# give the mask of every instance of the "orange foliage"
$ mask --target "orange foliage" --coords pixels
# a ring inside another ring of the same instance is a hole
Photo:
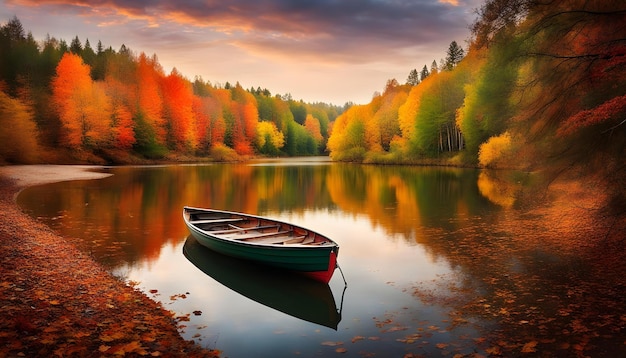
[[[396,87],[395,89],[387,91],[383,96],[381,106],[374,115],[373,120],[379,134],[376,144],[386,150],[389,150],[392,139],[396,136],[401,134],[401,130],[399,124],[399,108],[407,101],[408,97],[407,90],[403,90],[403,87]]]
[[[220,117],[212,118],[211,123],[211,143],[214,144],[220,143],[224,143],[225,134],[226,130],[226,126],[223,117],[219,116]]]
[[[90,67],[84,64],[80,57],[70,53],[66,53],[58,64],[56,74],[52,82],[52,99],[57,109],[65,134],[63,144],[73,148],[78,148],[84,145],[100,145],[106,142],[110,129],[110,116],[111,106],[109,97],[105,93],[103,86],[93,83],[90,76]]]
[[[243,105],[242,112],[242,117],[244,121],[246,137],[249,139],[253,138],[259,119],[258,116],[258,111],[256,105],[256,101],[254,102],[250,101]]]
[[[128,108],[124,106],[119,106],[115,108],[114,113],[113,128],[115,140],[115,147],[122,149],[130,149],[136,141],[134,132],[133,127],[134,123],[132,119],[132,114]]]
[[[305,128],[311,135],[315,141],[320,142],[323,138],[321,132],[319,120],[311,115],[312,114],[308,114],[307,116],[304,124]]]
[[[134,94],[128,86],[111,76],[107,76],[105,80],[105,86],[106,92],[111,101],[112,113],[112,134],[115,148],[127,150],[132,148],[132,145],[136,142],[135,137],[133,115],[129,108],[129,104],[134,102]]]
[[[195,123],[195,133],[197,140],[199,148],[208,149],[211,140],[210,135],[210,118],[205,108],[206,99],[194,96],[192,106],[193,112],[196,120]]]
[[[138,100],[138,106],[140,110],[144,115],[146,120],[155,130],[158,143],[165,143],[165,138],[166,134],[165,127],[165,122],[163,118],[163,102],[160,91],[159,84],[159,80],[164,76],[159,71],[158,64],[154,61],[149,60],[143,52],[139,57],[137,68]]]
[[[84,141],[91,145],[100,146],[109,144],[111,125],[111,116],[112,108],[111,101],[107,94],[103,82],[98,82],[94,83],[90,81],[91,85],[91,94],[87,93],[87,99],[86,108],[84,108]]]
[[[74,147],[79,147],[82,143],[82,135],[80,119],[72,100],[73,96],[82,92],[85,92],[90,85],[90,70],[77,55],[66,53],[59,63],[56,70],[56,75],[52,82],[52,87],[53,95],[52,99],[59,113],[62,124],[65,131],[64,143],[69,146]]]
[[[232,100],[232,96],[230,91],[225,89],[216,89],[216,90],[212,92],[213,97],[215,97],[220,103],[225,104],[229,104]]]
[[[226,123],[224,119],[224,112],[226,111],[230,112],[231,92],[225,89],[217,89],[211,93],[216,102],[212,105],[211,126],[212,129],[211,134],[211,140],[213,144],[224,143],[226,132]]]
[[[235,89],[237,92],[236,101],[234,100],[231,104],[231,110],[234,119],[232,131],[233,135],[233,144],[235,151],[239,154],[248,155],[253,153],[252,143],[254,142],[256,135],[256,130],[258,123],[258,115],[257,104],[254,96],[239,87]]]
[[[170,75],[163,79],[162,84],[165,111],[167,119],[169,123],[170,133],[174,146],[180,150],[182,150],[188,147],[193,148],[197,145],[194,130],[193,132],[195,119],[192,108],[193,104],[193,92],[189,84],[176,69],[173,69]]]

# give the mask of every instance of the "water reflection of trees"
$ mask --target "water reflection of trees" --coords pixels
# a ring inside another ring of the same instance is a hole
[[[449,168],[393,167],[343,165],[331,167],[326,180],[332,200],[345,212],[367,216],[374,226],[381,226],[390,234],[402,235],[408,239],[420,241],[425,240],[426,236],[423,231],[431,229],[455,230],[455,218],[478,215],[488,207],[493,206],[479,192],[476,185],[478,171]]]
[[[34,215],[58,219],[49,222],[69,236],[86,238],[91,243],[90,252],[113,265],[121,261],[134,262],[141,257],[151,260],[158,257],[162,246],[168,243],[176,243],[186,236],[186,230],[180,217],[181,208],[187,205],[261,214],[283,212],[303,212],[307,210],[339,210],[355,215],[366,216],[375,227],[381,227],[390,235],[398,235],[409,241],[428,243],[435,232],[452,232],[459,229],[457,218],[479,216],[487,208],[496,209],[482,194],[485,181],[494,180],[476,171],[448,168],[437,168],[351,165],[347,164],[319,165],[259,165],[233,164],[226,165],[169,166],[132,168],[124,167],[111,169],[115,175],[103,180],[60,184],[42,189],[32,188],[23,200],[35,202],[43,196],[47,205],[26,205],[37,211]],[[486,196],[497,203],[499,199],[488,192]]]

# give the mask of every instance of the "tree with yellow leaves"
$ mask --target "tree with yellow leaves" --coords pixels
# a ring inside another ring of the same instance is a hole
[[[279,155],[279,150],[283,147],[285,142],[283,133],[279,132],[276,126],[273,122],[263,121],[258,123],[256,130],[257,131],[256,138],[256,144],[258,149],[260,153],[270,155]]]
[[[17,99],[11,97],[0,90],[0,161],[5,161],[13,163],[28,163],[33,162],[37,159],[38,149],[36,126],[33,120],[32,109]]]

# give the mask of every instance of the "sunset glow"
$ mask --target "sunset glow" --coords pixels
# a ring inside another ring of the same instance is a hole
[[[47,35],[68,41],[77,36],[84,43],[88,38],[93,47],[100,40],[103,45],[118,50],[122,44],[137,53],[156,54],[167,73],[175,67],[189,79],[199,76],[215,84],[239,81],[245,88],[256,87],[268,88],[272,93],[282,94],[291,93],[294,98],[312,102],[328,102],[341,105],[347,102],[368,103],[375,91],[381,91],[388,79],[394,78],[403,83],[412,69],[418,69],[444,57],[448,44],[454,40],[463,45],[469,36],[468,26],[473,20],[473,10],[481,5],[478,0],[457,1],[453,0],[338,2],[334,1],[303,2],[279,0],[248,1],[240,0],[226,2],[214,1],[199,3],[194,1],[62,0],[7,0],[0,3],[0,22],[4,23],[16,15],[37,40],[43,40]]]

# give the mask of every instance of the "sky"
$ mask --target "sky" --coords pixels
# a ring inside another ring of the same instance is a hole
[[[26,31],[30,31],[36,40],[43,40],[47,35],[70,42],[77,35],[83,44],[88,39],[94,50],[99,40],[105,46],[118,50],[123,44],[137,54],[144,52],[151,57],[155,53],[167,74],[174,68],[192,81],[197,75],[215,85],[238,82],[245,88],[266,88],[273,94],[291,94],[292,99],[341,105],[347,103],[368,104],[375,92],[382,92],[388,79],[395,79],[401,84],[406,82],[409,72],[444,58],[449,45],[453,40],[466,49],[470,34],[469,25],[476,19],[475,10],[481,6],[481,0],[1,0],[0,5],[0,23],[5,23],[16,15]]]

